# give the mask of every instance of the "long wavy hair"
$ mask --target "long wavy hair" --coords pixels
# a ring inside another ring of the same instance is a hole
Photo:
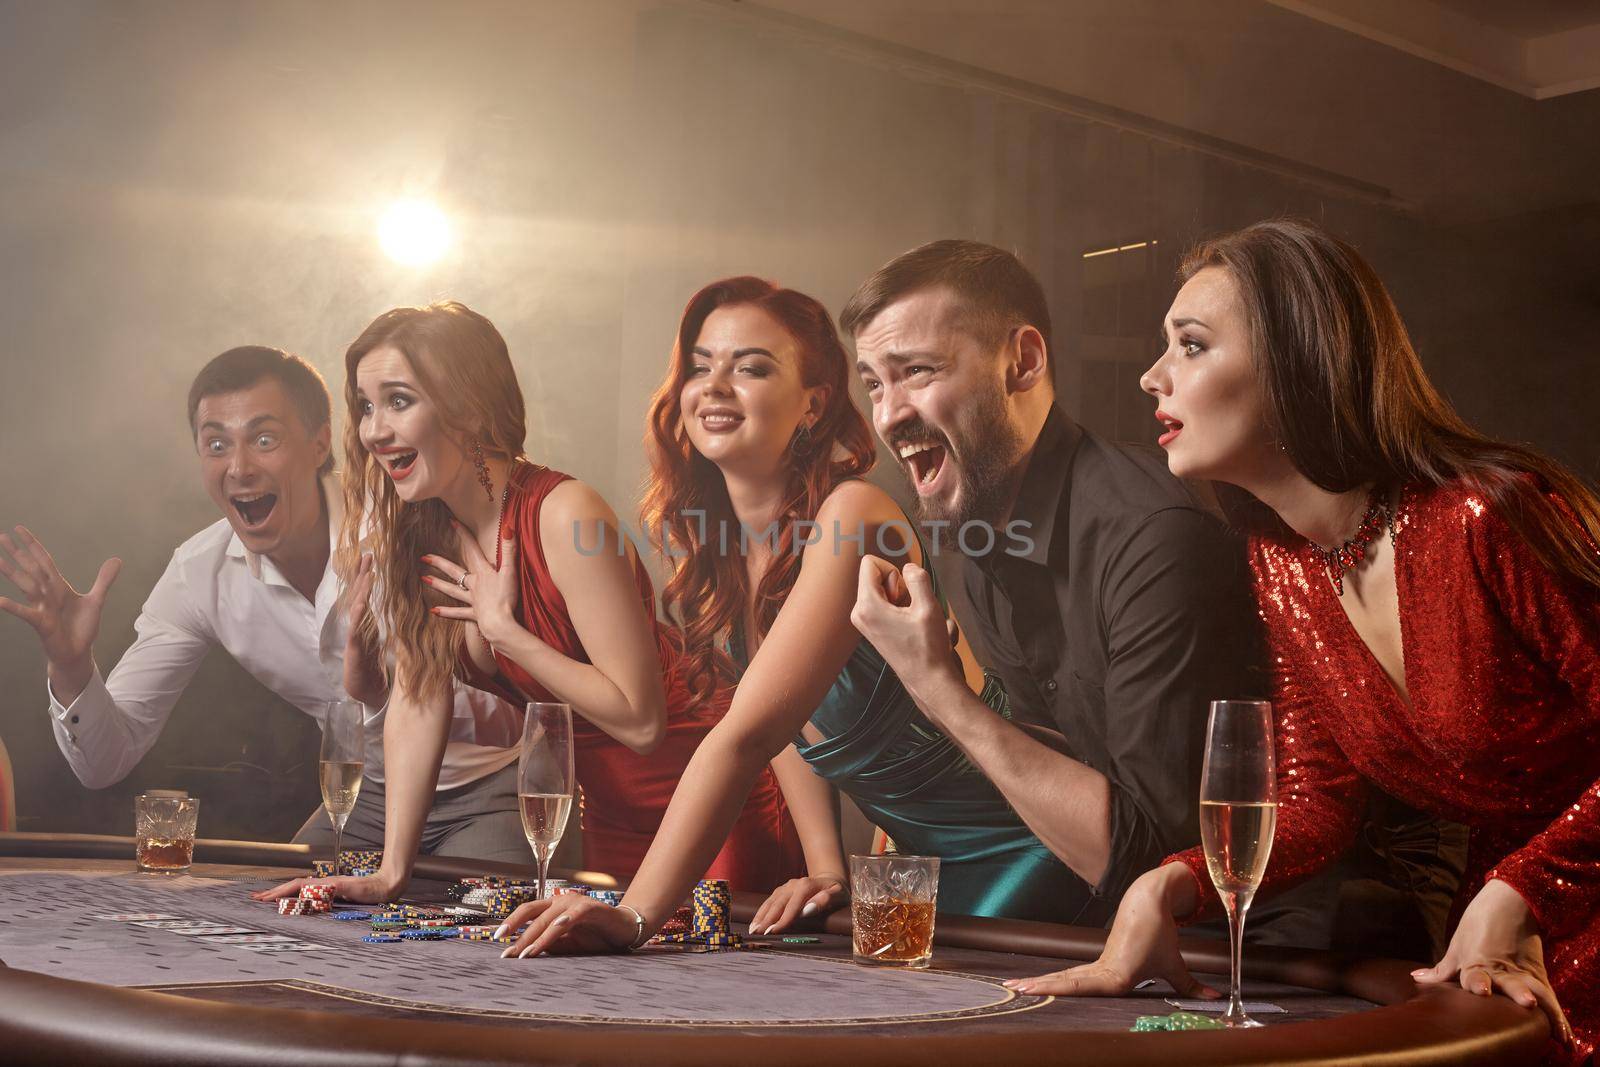
[[[793,548],[797,521],[813,521],[823,501],[840,482],[869,472],[877,458],[870,427],[849,396],[849,360],[826,308],[812,297],[756,277],[740,276],[711,283],[691,297],[680,322],[667,376],[651,399],[645,443],[652,467],[642,509],[643,525],[655,549],[664,556],[671,575],[662,592],[663,610],[681,632],[688,684],[700,700],[732,678],[733,669],[720,644],[753,603],[757,637],[766,635],[797,577],[801,560]],[[805,387],[827,386],[825,408],[810,429],[811,446],[791,447],[772,562],[754,592],[750,589],[743,553],[725,550],[743,543],[722,472],[692,446],[681,418],[680,395],[693,367],[692,351],[706,319],[716,308],[748,304],[768,312],[799,343],[801,380]],[[703,512],[703,521],[689,513]]]
[[[1224,268],[1235,283],[1250,326],[1256,369],[1271,428],[1297,469],[1320,488],[1339,494],[1368,484],[1391,490],[1407,484],[1437,486],[1460,480],[1485,496],[1549,570],[1590,587],[1600,587],[1600,502],[1581,478],[1525,445],[1496,440],[1471,428],[1429,381],[1392,298],[1372,267],[1353,247],[1309,221],[1277,218],[1201,243],[1187,254],[1178,272],[1185,281],[1207,266]]]
[[[425,553],[457,558],[459,549],[449,508],[438,497],[407,504],[396,491],[391,478],[361,443],[356,371],[361,359],[378,348],[392,347],[404,355],[445,429],[467,449],[475,439],[486,454],[513,460],[522,456],[526,427],[524,402],[504,339],[488,319],[458,302],[446,301],[422,307],[398,307],[377,317],[345,351],[345,516],[336,559],[337,571],[349,582],[364,550],[375,555],[377,609],[366,617],[367,636],[376,639],[380,627],[397,649],[407,690],[426,700],[447,690],[463,640],[464,623],[431,615],[430,607],[447,601],[422,583],[418,560]]]

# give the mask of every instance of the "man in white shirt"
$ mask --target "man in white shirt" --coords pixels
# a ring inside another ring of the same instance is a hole
[[[0,597],[0,608],[28,622],[38,632],[48,663],[48,694],[55,738],[73,771],[89,788],[103,788],[122,780],[153,745],[177,700],[211,647],[220,645],[265,686],[320,722],[328,702],[353,698],[367,705],[365,763],[362,789],[343,836],[348,847],[383,847],[382,719],[388,684],[381,654],[353,637],[372,585],[367,566],[342,606],[331,558],[344,514],[332,457],[329,395],[320,375],[306,362],[274,349],[252,346],[228,350],[201,370],[190,391],[188,409],[206,489],[225,517],[180,545],[135,622],[138,637],[105,680],[91,655],[106,595],[122,564],[118,558],[104,563],[90,591],[81,595],[67,583],[38,539],[19,525],[16,540],[0,532],[0,573],[19,587],[22,602]],[[458,685],[451,732],[422,851],[525,863],[529,855],[518,812],[515,775],[521,713],[491,695]],[[294,840],[326,849],[332,845],[332,826],[320,809],[313,812]]]

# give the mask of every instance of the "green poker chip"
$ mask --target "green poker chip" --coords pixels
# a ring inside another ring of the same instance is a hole
[[[782,938],[783,943],[790,944],[813,944],[820,943],[821,938],[813,936],[786,936]]]

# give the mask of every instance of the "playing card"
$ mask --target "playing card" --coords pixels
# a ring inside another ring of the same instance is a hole
[[[162,913],[113,913],[107,914],[90,915],[89,918],[96,921],[131,922],[174,920],[180,919],[180,916]]]
[[[206,935],[208,943],[235,945],[280,944],[294,942],[298,940],[288,935],[265,933],[240,929],[236,932],[212,935]]]
[[[1210,1000],[1166,998],[1166,1003],[1181,1011],[1212,1013],[1221,1013],[1227,1010],[1228,999]],[[1262,1001],[1243,1001],[1242,1005],[1245,1012],[1250,1015],[1261,1014],[1286,1013],[1287,1010],[1277,1005]]]
[[[238,935],[255,934],[261,932],[252,928],[216,924],[208,926],[180,929],[174,932],[190,936],[209,937],[223,935]]]
[[[225,925],[209,920],[198,920],[175,918],[171,919],[133,921],[131,925],[155,929],[171,930],[177,932],[184,932],[189,930],[220,926]]]
[[[323,951],[327,946],[291,940],[286,942],[276,943],[257,943],[241,944],[237,947],[254,952],[267,953],[312,951]]]

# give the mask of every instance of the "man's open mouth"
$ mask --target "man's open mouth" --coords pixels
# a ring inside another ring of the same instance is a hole
[[[947,455],[947,447],[938,443],[929,441],[913,444],[905,444],[898,447],[898,456],[908,469],[914,485],[920,488],[929,485],[935,480],[942,469]]]
[[[230,497],[230,502],[247,527],[253,528],[262,525],[270,515],[278,499],[275,493],[260,493],[258,494],[234,496]]]
[[[381,460],[386,464],[393,478],[402,478],[409,473],[419,454],[414,450],[407,450],[384,455]]]

